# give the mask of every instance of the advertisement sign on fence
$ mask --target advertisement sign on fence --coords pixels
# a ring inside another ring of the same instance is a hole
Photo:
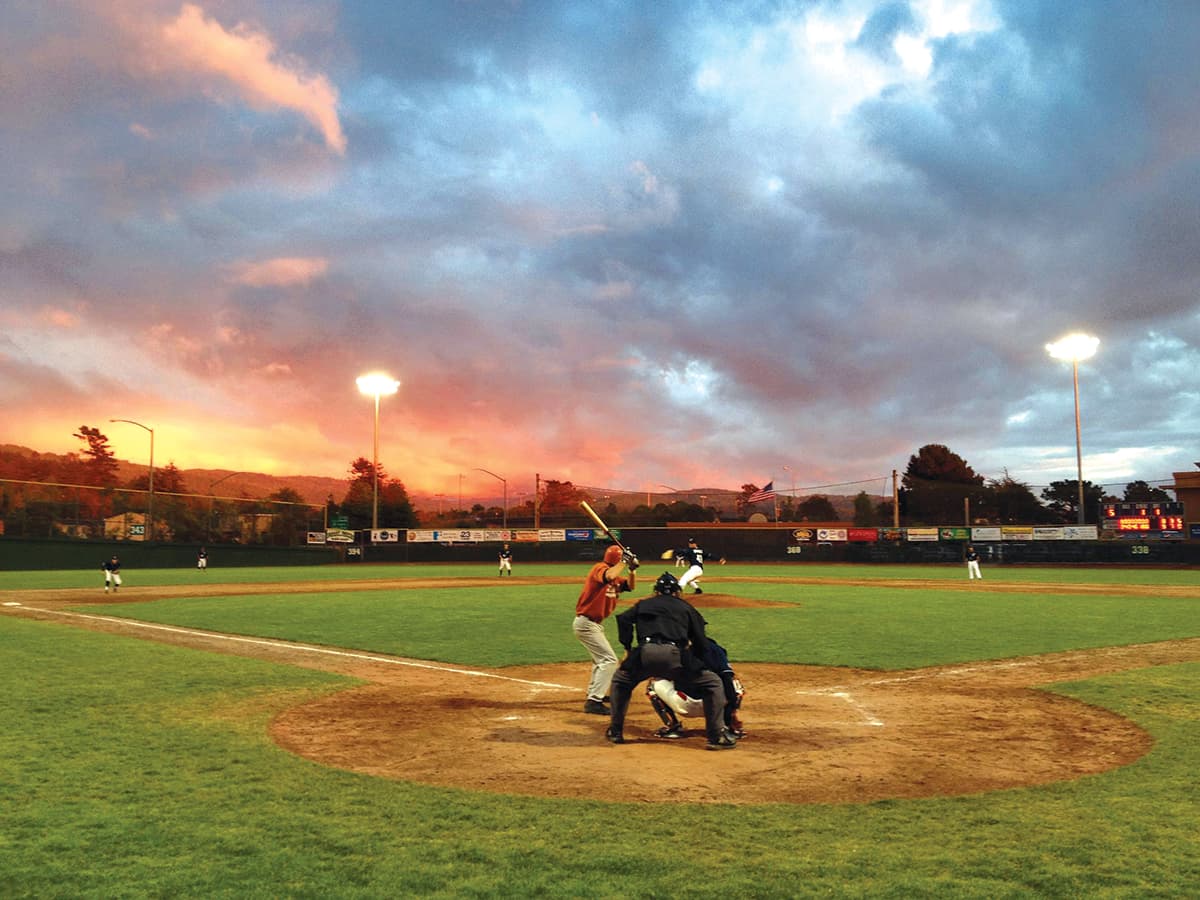
[[[976,542],[993,542],[1002,540],[1002,532],[1000,527],[990,526],[976,526],[971,529],[972,540]]]
[[[1033,530],[1033,540],[1065,540],[1065,529],[1062,527],[1055,527],[1035,526]]]
[[[929,541],[936,542],[939,537],[939,529],[935,527],[913,527],[905,530],[907,540],[911,542],[924,542]]]
[[[353,543],[355,539],[355,533],[351,530],[330,528],[326,533],[326,538],[328,542],[343,543]]]

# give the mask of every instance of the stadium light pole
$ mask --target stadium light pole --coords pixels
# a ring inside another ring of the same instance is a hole
[[[210,500],[210,515],[208,525],[206,532],[208,541],[212,541],[212,525],[215,509],[215,499],[214,490],[216,486],[236,476],[250,473],[239,471],[234,471],[210,483],[208,488]]]
[[[357,377],[356,383],[361,393],[374,397],[374,433],[372,530],[378,530],[378,511],[379,423],[380,399],[382,395],[391,395],[397,392],[400,382],[383,373],[376,372]]]
[[[143,429],[149,433],[150,439],[148,490],[146,521],[146,533],[144,540],[153,540],[153,508],[154,488],[153,484],[154,472],[154,429],[134,420],[122,419],[109,419],[110,423],[121,422],[134,425]]]
[[[475,470],[485,473],[502,482],[503,490],[503,513],[502,528],[507,531],[507,511],[508,507],[507,498],[507,480],[503,477],[484,468],[479,467],[475,467]]]
[[[1076,446],[1077,452],[1077,473],[1078,501],[1077,520],[1079,525],[1085,525],[1084,492],[1082,472],[1081,435],[1078,370],[1079,362],[1090,358],[1095,354],[1100,340],[1094,336],[1081,333],[1072,333],[1055,342],[1046,344],[1046,349],[1053,358],[1072,362]]]

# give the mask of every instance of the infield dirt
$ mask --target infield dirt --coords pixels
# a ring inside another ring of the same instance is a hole
[[[126,603],[172,596],[488,586],[478,579],[433,579],[420,581],[224,585],[124,589],[119,598],[88,591],[7,591],[6,613],[355,676],[366,683],[282,712],[270,725],[271,736],[282,748],[323,764],[385,778],[508,794],[634,802],[767,803],[852,803],[886,799],[959,795],[1074,779],[1129,764],[1152,748],[1151,736],[1120,715],[1039,689],[1046,685],[1126,670],[1200,659],[1200,638],[904,671],[756,664],[735,665],[747,692],[743,713],[748,733],[733,753],[707,754],[699,721],[682,741],[664,741],[653,736],[660,723],[639,688],[626,721],[627,744],[613,747],[602,738],[607,719],[581,712],[590,663],[581,655],[579,662],[486,670],[331,648],[155,626],[111,617],[82,617],[66,608],[101,601]],[[1118,592],[1087,585],[975,584],[970,591]],[[703,608],[770,605],[717,592],[689,598]],[[1200,597],[1200,588],[1120,588],[1119,592]],[[869,582],[886,587],[954,589],[942,581]],[[569,598],[562,627],[569,628]],[[787,579],[807,585],[820,579]]]

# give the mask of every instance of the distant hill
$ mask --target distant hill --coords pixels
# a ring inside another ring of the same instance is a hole
[[[280,476],[221,469],[180,469],[187,493],[218,497],[262,499],[284,488],[291,488],[307,503],[321,505],[331,496],[340,503],[347,491],[349,479],[300,475]],[[651,505],[679,500],[713,506],[725,512],[732,511],[738,492],[713,487],[671,492],[650,492]],[[647,501],[647,494],[640,492],[605,493],[604,488],[581,487],[606,504],[611,502],[623,513]],[[436,510],[458,506],[459,497],[413,493],[410,489],[409,498],[415,509]],[[67,458],[65,454],[41,453],[20,445],[0,444],[0,455],[58,460]],[[125,483],[145,474],[148,464],[118,459],[118,481]],[[462,495],[462,508],[469,509],[476,503],[489,507],[503,505],[502,494],[498,491],[493,495]],[[841,518],[848,520],[853,516],[853,496],[826,494]],[[510,507],[517,505],[518,501],[511,493],[508,498]],[[156,472],[171,460],[156,461]],[[764,513],[769,513],[768,503],[757,508]]]
[[[292,489],[309,503],[322,505],[331,494],[338,503],[344,498],[348,487],[348,478],[341,479],[301,475],[283,476],[218,469],[180,469],[187,493],[225,497],[262,499],[284,488]],[[66,454],[42,453],[20,445],[4,444],[0,446],[0,454],[55,460],[66,460]],[[138,463],[117,459],[118,466],[117,477],[122,484],[147,473],[147,463]],[[160,463],[156,460],[155,471],[160,471],[169,460]]]

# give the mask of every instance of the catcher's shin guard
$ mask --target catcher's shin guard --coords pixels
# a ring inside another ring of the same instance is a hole
[[[680,723],[673,710],[653,692],[648,689],[647,694],[653,708],[660,718],[666,728],[672,730],[680,728]]]

